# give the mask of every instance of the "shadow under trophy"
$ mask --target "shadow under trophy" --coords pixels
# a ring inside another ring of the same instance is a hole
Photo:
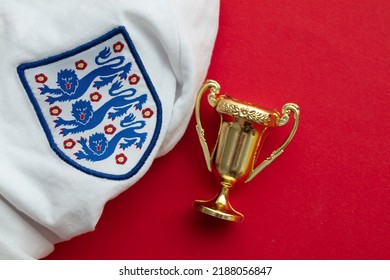
[[[196,200],[193,204],[194,208],[201,212],[227,221],[242,222],[244,218],[242,214],[233,209],[229,201],[229,194],[232,187],[238,182],[243,181],[246,183],[250,181],[266,167],[270,164],[279,156],[280,156],[293,137],[298,127],[300,111],[298,106],[292,103],[288,103],[283,106],[281,114],[275,110],[268,109],[232,98],[226,95],[220,94],[220,85],[215,81],[211,80],[207,80],[200,89],[197,97],[195,109],[196,128],[207,165],[208,170],[215,173],[221,186],[219,194],[214,198],[210,200]],[[211,107],[213,107],[220,116],[220,126],[216,143],[211,153],[205,138],[204,130],[201,123],[200,112],[200,105],[203,94],[209,90],[208,101]],[[264,141],[266,135],[271,128],[283,126],[289,121],[289,117],[292,112],[294,118],[294,122],[287,138],[278,149],[274,150],[269,157],[263,161],[256,167],[254,167],[257,156]]]

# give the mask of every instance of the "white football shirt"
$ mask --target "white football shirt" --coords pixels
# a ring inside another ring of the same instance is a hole
[[[157,0],[127,1],[87,0],[81,1],[5,0],[0,2],[0,85],[0,173],[0,259],[34,259],[44,257],[53,250],[53,244],[94,229],[106,202],[131,186],[145,174],[156,157],[164,155],[172,149],[184,133],[191,115],[196,94],[206,75],[218,28],[219,0]]]

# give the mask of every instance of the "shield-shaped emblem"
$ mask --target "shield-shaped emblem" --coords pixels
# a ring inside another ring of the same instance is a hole
[[[72,50],[41,60],[20,65],[17,70],[22,83],[34,108],[52,149],[65,161],[81,171],[100,177],[119,180],[130,178],[140,170],[153,149],[158,138],[161,126],[162,109],[160,101],[149,76],[127,32],[124,27],[119,27],[94,40]]]

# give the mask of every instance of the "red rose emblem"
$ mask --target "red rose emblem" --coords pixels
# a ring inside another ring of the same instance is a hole
[[[134,75],[129,76],[128,80],[130,85],[134,85],[138,83],[140,79],[140,77],[136,74],[132,74]]]
[[[116,163],[122,165],[124,165],[126,163],[127,159],[127,158],[123,153],[119,153],[121,154],[116,155],[115,160],[116,158]]]
[[[95,93],[91,93],[90,96],[90,100],[93,102],[99,102],[101,100],[102,96],[99,92],[93,92]]]
[[[66,140],[63,143],[65,149],[72,149],[76,144],[76,142],[72,139],[71,138]]]
[[[114,125],[110,124],[104,127],[105,134],[107,134],[111,135],[115,133],[116,129],[116,127]]]
[[[142,114],[143,118],[151,118],[154,113],[153,110],[149,109],[151,108],[147,108],[143,110],[142,109]]]
[[[80,60],[75,62],[75,66],[77,70],[84,70],[87,66],[88,65],[84,60]]]
[[[61,108],[57,106],[54,106],[50,108],[50,115],[53,116],[57,116],[61,114],[62,110]]]
[[[113,44],[113,49],[115,53],[121,52],[123,50],[124,46],[124,44],[119,41],[117,43]]]
[[[47,76],[46,76],[42,73],[38,74],[35,76],[35,81],[38,83],[42,83],[42,84],[46,82],[48,80]]]

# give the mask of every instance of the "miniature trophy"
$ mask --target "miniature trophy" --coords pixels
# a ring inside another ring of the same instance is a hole
[[[244,218],[242,214],[233,209],[229,201],[229,196],[231,188],[237,183],[250,181],[266,167],[270,164],[279,156],[280,156],[293,137],[297,129],[299,121],[299,108],[296,104],[288,103],[283,106],[281,114],[275,110],[268,109],[232,98],[226,95],[220,94],[220,85],[215,81],[211,80],[207,80],[200,89],[197,97],[195,109],[196,127],[208,170],[215,173],[221,186],[220,192],[214,199],[208,200],[196,200],[193,205],[195,209],[201,212],[227,221],[242,222]],[[200,112],[200,107],[202,95],[209,90],[208,101],[211,107],[213,107],[220,116],[220,125],[217,139],[211,154],[206,142],[204,130],[201,123]],[[294,115],[294,122],[287,138],[278,149],[274,150],[271,155],[254,168],[255,162],[267,133],[273,128],[285,125],[290,120],[290,114]]]

